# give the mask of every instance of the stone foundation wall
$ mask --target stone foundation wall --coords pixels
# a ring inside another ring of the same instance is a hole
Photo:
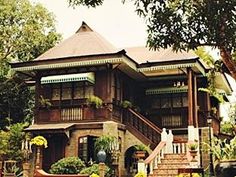
[[[119,159],[119,174],[122,176],[126,174],[125,165],[125,152],[126,152],[128,148],[137,144],[141,144],[142,142],[133,135],[127,130],[121,129],[118,128],[118,123],[111,121],[104,122],[103,129],[88,129],[76,130],[72,132],[70,139],[67,146],[66,145],[65,154],[66,157],[73,156],[78,156],[78,141],[79,137],[88,136],[86,135],[96,136],[98,137],[104,135],[109,135],[114,136],[120,139],[121,141],[121,151]]]

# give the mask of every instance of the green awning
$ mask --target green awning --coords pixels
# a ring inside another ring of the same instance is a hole
[[[147,89],[146,91],[146,95],[152,95],[159,94],[174,93],[181,93],[186,92],[188,91],[188,87],[187,86],[183,86],[181,87],[171,87],[161,88],[157,88]]]
[[[95,79],[93,71],[88,73],[71,74],[63,75],[58,75],[42,77],[41,80],[41,84],[46,84],[57,83],[70,82],[87,81],[93,84],[95,83]]]

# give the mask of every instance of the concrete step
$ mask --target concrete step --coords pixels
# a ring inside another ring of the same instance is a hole
[[[164,158],[186,158],[186,154],[164,154]]]
[[[188,163],[188,160],[186,159],[161,159],[161,163],[167,164],[178,163]]]
[[[158,164],[158,169],[173,169],[184,168],[190,164],[188,163],[164,163],[166,164],[162,163],[160,164]]]

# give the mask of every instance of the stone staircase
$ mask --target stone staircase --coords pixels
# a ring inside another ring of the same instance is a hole
[[[156,167],[153,171],[153,174],[149,174],[148,177],[176,177],[178,174],[178,168],[184,168],[190,165],[187,159],[186,154],[164,154],[164,158],[162,160],[161,158],[161,163],[158,163],[157,168]]]

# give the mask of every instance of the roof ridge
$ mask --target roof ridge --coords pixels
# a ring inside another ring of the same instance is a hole
[[[87,32],[93,32],[93,29],[87,25],[83,20],[82,23],[78,30],[77,29],[76,33]]]

